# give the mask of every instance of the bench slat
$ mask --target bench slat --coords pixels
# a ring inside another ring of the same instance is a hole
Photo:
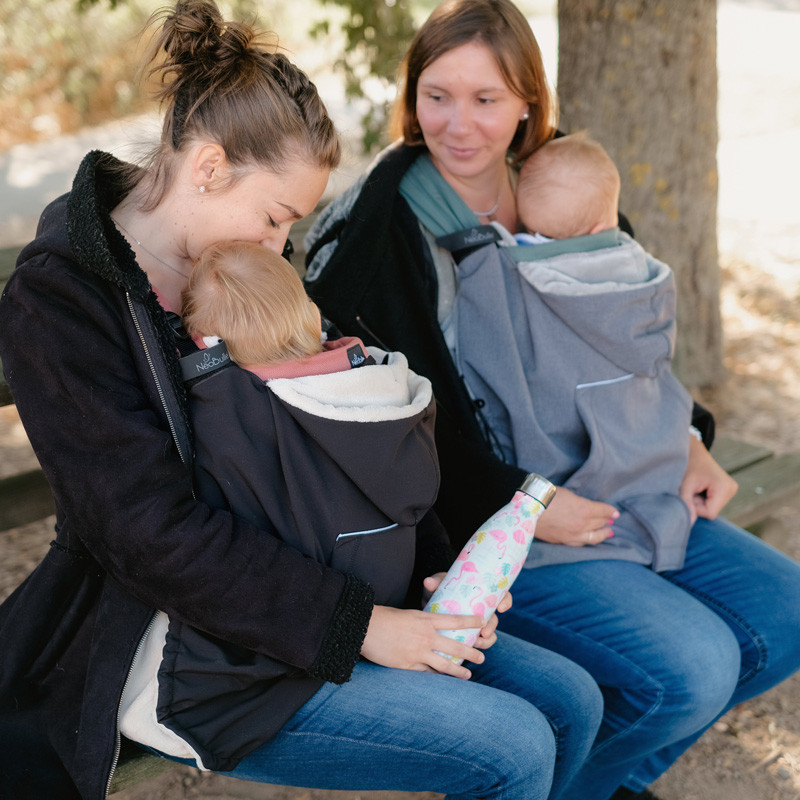
[[[109,793],[110,795],[156,777],[171,768],[175,766],[175,762],[148,753],[140,749],[135,745],[123,740],[123,744],[118,765],[114,773]]]
[[[739,491],[723,511],[724,516],[742,527],[753,525],[767,515],[769,506],[783,500],[793,491],[800,489],[800,454],[787,454],[772,456],[770,450],[736,441],[721,439],[712,450],[718,461],[739,483]],[[0,479],[0,532],[45,518],[55,512],[50,487],[39,469]]]
[[[769,448],[750,444],[742,441],[727,437],[719,437],[712,445],[711,452],[717,462],[730,474],[770,457],[774,454]]]
[[[0,293],[14,268],[17,257],[21,249],[21,245],[20,247],[0,248]],[[0,362],[0,406],[4,406],[13,404],[13,399],[3,376],[2,369],[2,365]]]
[[[4,285],[14,268],[18,256],[23,246],[16,247],[12,247],[0,248],[0,286]]]
[[[731,473],[739,484],[738,492],[722,511],[722,515],[742,527],[751,527],[767,518],[771,509],[793,496],[796,497],[800,488],[800,453],[790,453],[773,456]]]
[[[55,513],[54,500],[49,486],[42,471],[35,469],[0,479],[0,531],[18,527],[43,519]]]

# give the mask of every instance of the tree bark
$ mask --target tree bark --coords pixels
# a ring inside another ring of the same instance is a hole
[[[641,245],[674,269],[678,291],[678,335],[675,370],[687,387],[710,386],[724,376],[719,290],[719,270],[717,240],[717,140],[716,0],[558,0],[559,43],[558,92],[561,105],[561,129],[567,133],[584,129],[604,145],[619,168],[622,180],[621,209],[630,220]]]

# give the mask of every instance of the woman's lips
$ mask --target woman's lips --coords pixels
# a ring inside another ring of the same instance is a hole
[[[473,157],[478,152],[478,148],[469,148],[449,146],[446,148],[451,154],[454,157],[458,159],[467,159]]]

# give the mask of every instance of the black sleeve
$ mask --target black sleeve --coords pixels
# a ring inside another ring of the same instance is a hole
[[[715,436],[715,421],[711,412],[696,402],[695,401],[692,411],[692,425],[700,431],[703,442],[707,449],[711,449]]]
[[[159,403],[122,292],[94,281],[65,261],[44,255],[15,270],[0,301],[0,356],[28,436],[56,497],[61,530],[77,538],[99,564],[128,593],[147,605],[222,639],[333,680],[355,663],[372,610],[371,591],[341,573],[320,565],[241,518],[194,499],[191,473],[180,457],[167,424],[159,416]],[[287,631],[302,631],[302,635],[287,636]]]

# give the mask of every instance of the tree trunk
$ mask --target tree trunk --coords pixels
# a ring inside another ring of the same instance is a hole
[[[687,386],[709,386],[723,377],[717,234],[717,141],[716,0],[558,0],[559,41],[558,93],[561,105],[561,130],[568,132],[584,129],[604,145],[619,168],[622,180],[621,209],[630,220],[641,245],[674,269],[678,290],[678,339],[675,370]]]

